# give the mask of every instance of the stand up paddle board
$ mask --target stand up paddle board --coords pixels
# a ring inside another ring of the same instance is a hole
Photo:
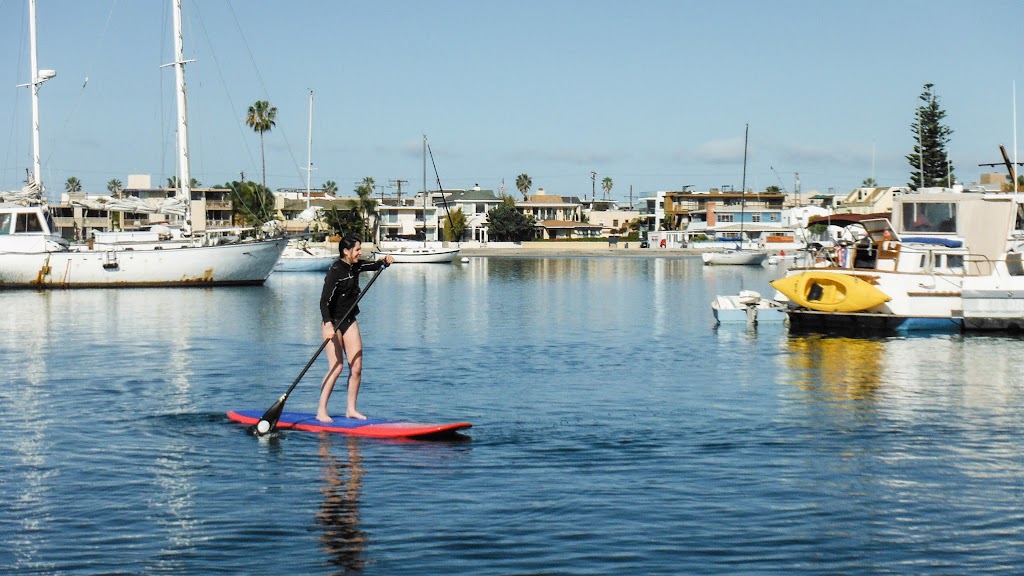
[[[418,423],[381,419],[359,419],[340,417],[334,417],[334,422],[326,423],[318,421],[313,413],[283,412],[277,424],[277,429],[316,432],[327,432],[378,438],[410,438],[441,437],[454,435],[457,431],[470,428],[472,424],[465,422],[435,424],[431,423]],[[257,425],[265,410],[239,410],[226,413],[229,419],[246,425]]]

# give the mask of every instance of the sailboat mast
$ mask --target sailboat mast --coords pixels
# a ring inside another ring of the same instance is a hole
[[[29,0],[29,7],[31,88],[33,155],[33,183],[37,184],[42,192],[40,157],[39,126],[39,99],[38,95],[39,87],[43,80],[39,76],[37,61],[36,16],[35,0]]]
[[[187,113],[186,90],[184,67],[187,62],[184,57],[181,6],[183,0],[172,0],[175,50],[175,60],[172,65],[175,69],[175,78],[177,109],[178,182],[180,191],[186,202],[186,221],[190,221],[191,205],[191,181],[188,152]]]
[[[427,192],[426,176],[427,174],[426,161],[427,137],[423,134],[423,180],[424,202],[423,220],[424,242],[424,247],[427,247],[427,218],[426,214],[427,200],[426,202]]]
[[[311,153],[312,149],[313,108],[313,91],[310,89],[309,98],[309,117],[308,140],[308,154],[306,192],[306,208],[310,208],[310,186],[312,167]]]
[[[744,149],[743,170],[741,184],[741,223],[740,230],[741,236],[740,240],[742,249],[742,244],[745,239],[743,229],[744,231],[745,209],[745,182],[747,166],[748,138],[749,130],[749,123],[745,126]]]

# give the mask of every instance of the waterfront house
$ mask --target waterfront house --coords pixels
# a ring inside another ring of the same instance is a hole
[[[713,189],[709,191],[682,191],[665,193],[665,229],[684,231],[683,240],[688,241],[696,236],[706,236],[724,240],[738,239],[741,234],[748,239],[757,238],[763,234],[776,234],[789,233],[790,229],[783,226],[782,212],[786,197],[783,192],[745,192],[729,189]]]
[[[448,209],[452,211],[461,210],[466,219],[466,229],[461,240],[472,240],[486,243],[488,239],[488,212],[501,204],[502,200],[496,196],[492,190],[485,190],[475,185],[472,189],[466,190],[445,191],[450,193],[447,197]]]

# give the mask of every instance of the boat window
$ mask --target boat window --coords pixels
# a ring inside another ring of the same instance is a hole
[[[963,273],[964,259],[963,255],[950,254],[946,256],[946,268],[954,272]]]
[[[0,214],[0,235],[6,235],[10,234],[12,215],[9,213]]]
[[[956,232],[956,205],[952,203],[942,203],[904,202],[903,207],[903,230],[909,232]]]
[[[17,215],[15,233],[19,233],[42,232],[42,226],[35,213],[22,213]]]

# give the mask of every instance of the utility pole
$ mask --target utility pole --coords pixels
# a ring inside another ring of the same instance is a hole
[[[398,179],[388,180],[389,187],[397,187],[398,204],[401,205],[402,185],[404,184],[408,184],[407,180]],[[382,191],[382,203],[383,201],[383,189]]]
[[[593,206],[596,202],[595,189],[596,191],[596,175],[597,175],[596,171],[591,171],[592,187],[592,210]]]

